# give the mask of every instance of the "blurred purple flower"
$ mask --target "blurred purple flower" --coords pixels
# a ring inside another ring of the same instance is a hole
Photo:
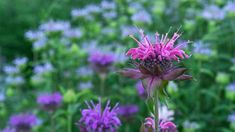
[[[5,93],[4,92],[0,92],[0,102],[4,101],[6,97],[5,98]]]
[[[212,51],[208,45],[209,44],[204,43],[201,41],[196,41],[193,48],[193,53],[198,54],[206,55],[207,56],[211,56],[212,55]]]
[[[18,67],[9,65],[7,65],[3,67],[3,71],[7,74],[17,74],[19,71]]]
[[[235,82],[231,83],[226,87],[226,90],[235,92]]]
[[[235,64],[235,58],[232,58],[231,61],[233,64],[234,66]]]
[[[19,85],[24,83],[25,81],[23,77],[19,76],[7,76],[5,79],[6,83],[15,85]]]
[[[74,29],[69,29],[64,31],[64,36],[70,38],[80,38],[82,35],[82,33],[80,29],[78,28]]]
[[[89,15],[89,12],[87,10],[79,9],[72,9],[71,14],[73,18],[80,17],[84,17]]]
[[[37,50],[42,48],[46,45],[47,39],[46,37],[43,37],[39,39],[34,42],[33,43],[33,49]]]
[[[232,123],[235,123],[235,112],[234,112],[228,116],[228,121]]]
[[[93,74],[93,72],[90,68],[83,66],[85,67],[81,67],[76,70],[77,74],[80,76],[89,76]]]
[[[112,64],[113,64],[115,60],[114,56],[115,58],[114,54],[105,52],[97,51],[90,53],[88,61],[89,61],[91,65],[94,70],[102,73],[107,72]]]
[[[115,30],[112,28],[103,28],[102,31],[103,34],[108,35],[115,33]]]
[[[123,26],[121,27],[122,37],[126,37],[139,31],[133,26]]]
[[[90,104],[87,103],[88,107],[88,109],[83,109],[82,112],[82,116],[80,120],[79,121],[78,126],[79,126],[81,131],[84,132],[116,132],[121,123],[118,117],[117,116],[117,104],[112,108],[109,106],[110,102],[110,101],[107,102],[106,107],[102,111],[101,100],[99,100],[99,103],[95,105],[91,100]]]
[[[101,9],[98,5],[92,4],[87,5],[84,9],[85,10],[89,13],[98,13],[102,10]]]
[[[22,58],[17,58],[13,60],[13,62],[16,66],[20,66],[26,64],[28,60],[26,57],[20,57]]]
[[[147,97],[147,93],[146,93],[142,83],[141,81],[138,81],[136,85],[136,88],[139,96],[144,99]]]
[[[40,39],[44,37],[44,33],[41,31],[30,31],[32,30],[28,31],[25,33],[25,37],[30,40],[36,40]]]
[[[117,113],[121,116],[125,118],[128,118],[134,116],[139,110],[137,105],[123,105],[118,107],[120,108],[117,110]]]
[[[9,123],[14,129],[15,127],[16,132],[30,132],[31,128],[36,125],[37,117],[35,115],[27,113],[23,114],[20,114],[11,116],[10,119]]]
[[[114,11],[108,11],[110,12],[105,12],[103,13],[103,17],[107,19],[112,19],[117,17],[117,13]]]
[[[202,17],[208,20],[220,20],[224,19],[225,15],[225,12],[217,6],[215,5],[209,5],[207,6],[206,6],[202,13]]]
[[[2,132],[17,132],[14,128],[8,127],[7,127],[3,129]]]
[[[48,62],[42,65],[39,65],[35,66],[33,70],[35,74],[41,74],[52,71],[53,70],[53,66]]]
[[[185,128],[192,129],[196,130],[196,129],[200,128],[199,124],[195,122],[192,122],[188,120],[187,120],[183,122],[183,127]]]
[[[223,8],[225,12],[235,12],[235,3],[231,1],[227,2],[227,4],[223,7],[225,8]]]
[[[138,22],[149,23],[147,24],[152,23],[151,16],[147,11],[143,10],[142,10],[140,11],[139,11],[132,15],[131,20],[134,22]]]
[[[56,92],[51,94],[46,93],[48,94],[43,94],[37,97],[37,103],[42,106],[43,109],[49,112],[53,112],[54,111],[60,106],[62,101],[62,97],[60,93]]]
[[[84,90],[85,89],[89,89],[93,87],[93,86],[92,82],[88,81],[89,82],[83,82],[79,84],[79,89]]]
[[[39,28],[40,28],[40,30],[48,32],[55,32],[68,30],[70,27],[70,23],[66,21],[59,21],[49,20],[49,21],[42,24],[41,24]]]
[[[116,6],[115,2],[114,2],[107,0],[102,0],[101,4],[101,8],[104,9],[115,9],[116,7]]]

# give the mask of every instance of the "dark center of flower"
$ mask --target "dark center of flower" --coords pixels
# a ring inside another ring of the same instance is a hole
[[[140,63],[142,66],[152,74],[155,75],[159,75],[163,72],[167,70],[171,67],[172,67],[172,61],[168,60],[165,58],[164,58],[161,60],[160,61],[157,57],[155,58],[150,58],[146,59]]]

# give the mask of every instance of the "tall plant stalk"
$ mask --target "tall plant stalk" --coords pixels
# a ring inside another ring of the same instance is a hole
[[[158,88],[155,89],[157,90],[155,90],[153,99],[154,103],[154,115],[155,129],[155,130],[153,131],[158,132],[158,128],[159,116],[158,103],[159,105],[158,101],[159,101],[158,97],[159,99],[158,94]]]

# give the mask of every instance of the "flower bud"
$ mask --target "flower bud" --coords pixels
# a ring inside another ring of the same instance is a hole
[[[225,84],[229,83],[230,79],[230,76],[228,74],[220,72],[220,73],[217,74],[216,78],[216,82],[221,84]]]
[[[72,103],[76,101],[77,97],[75,92],[71,89],[69,90],[67,90],[65,94],[64,93],[63,98],[65,103]]]

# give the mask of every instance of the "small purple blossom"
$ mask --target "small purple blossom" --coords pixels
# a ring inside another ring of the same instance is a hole
[[[235,82],[231,83],[226,87],[226,90],[230,91],[235,92]]]
[[[83,90],[86,89],[91,89],[93,86],[92,82],[88,81],[89,82],[83,82],[79,84],[79,89]]]
[[[55,93],[50,94],[46,93],[48,94],[43,94],[39,96],[38,95],[37,102],[38,104],[42,106],[42,108],[46,110],[47,111],[52,112],[54,111],[61,105],[62,97],[60,93],[57,92]]]
[[[20,66],[25,64],[26,62],[27,64],[28,59],[25,57],[21,57],[14,59],[13,63],[17,66]]]
[[[21,76],[7,76],[5,79],[6,83],[16,85],[20,85],[24,83],[25,81],[25,79]]]
[[[123,105],[118,107],[120,108],[117,110],[117,113],[121,116],[125,118],[128,118],[133,116],[139,111],[138,106],[134,105]]]
[[[45,37],[43,37],[39,39],[34,42],[33,43],[33,49],[37,50],[43,48],[46,44],[48,39]]]
[[[110,12],[105,12],[103,13],[103,17],[107,19],[112,19],[117,17],[117,13],[114,11],[108,11]]]
[[[114,62],[114,58],[113,54],[109,53],[99,52],[93,52],[95,53],[91,53],[89,58],[89,62],[93,63],[97,65],[104,66],[110,65]]]
[[[32,127],[36,125],[37,118],[34,114],[24,113],[26,114],[22,114],[14,115],[10,117],[9,123],[14,129],[15,127],[16,132],[28,132],[30,131]]]
[[[121,32],[122,36],[122,37],[126,37],[134,33],[138,32],[138,30],[133,26],[122,26],[121,29],[122,34]]]
[[[207,7],[203,10],[202,14],[202,17],[208,20],[220,20],[224,19],[225,15],[225,12],[217,6],[215,5],[210,5],[206,6]]]
[[[83,109],[81,113],[82,113],[82,116],[78,124],[82,132],[116,132],[118,128],[121,124],[121,122],[117,116],[117,108],[118,110],[117,104],[112,108],[108,105],[110,105],[110,101],[107,102],[106,106],[102,111],[101,100],[99,100],[99,103],[95,105],[91,100],[90,104],[87,103],[88,107],[88,109]]]
[[[34,73],[37,74],[41,74],[52,71],[53,70],[53,66],[48,62],[42,65],[38,65],[34,67]]]
[[[116,4],[113,2],[106,0],[102,0],[101,4],[101,8],[104,9],[111,9],[109,10],[114,9],[116,8]]]
[[[0,102],[4,101],[6,97],[5,98],[5,93],[4,92],[0,92]]]
[[[69,29],[64,31],[64,36],[70,38],[80,38],[82,35],[82,33],[80,29],[76,28],[77,29]]]
[[[235,112],[234,112],[228,116],[228,121],[232,123],[235,123]]]
[[[132,15],[131,20],[134,22],[138,22],[149,23],[147,24],[152,23],[151,16],[147,11],[143,10],[142,10],[140,11],[139,11]]]
[[[7,74],[17,74],[19,72],[19,68],[15,66],[9,65],[7,65],[3,67],[3,71]]]
[[[203,54],[201,55],[211,56],[212,55],[212,51],[208,44],[204,43],[201,41],[196,41],[193,48],[193,52],[196,54]]]
[[[43,23],[44,24],[40,25],[40,28],[39,26],[40,30],[48,32],[53,32],[64,31],[70,28],[70,23],[66,21],[60,21],[48,20],[50,21]]]
[[[78,17],[84,17],[89,15],[89,12],[85,11],[87,10],[79,9],[72,9],[71,14],[71,16],[75,18]]]
[[[96,71],[104,73],[108,71],[110,67],[114,62],[115,61],[115,57],[114,54],[110,53],[100,52],[101,51],[98,51],[90,53],[89,59],[88,60],[90,63],[93,69]]]
[[[227,3],[224,7],[225,8],[223,8],[225,12],[231,12],[235,13],[235,2],[230,1],[228,2]]]
[[[89,68],[84,66],[85,67],[81,67],[76,70],[76,73],[80,76],[91,76],[93,73],[92,69]]]
[[[43,36],[44,38],[44,33],[41,31],[30,31],[32,30],[28,31],[25,33],[25,37],[30,40],[37,40],[42,38]]]
[[[16,132],[16,130],[15,129],[10,127],[7,127],[3,129],[2,132]]]

